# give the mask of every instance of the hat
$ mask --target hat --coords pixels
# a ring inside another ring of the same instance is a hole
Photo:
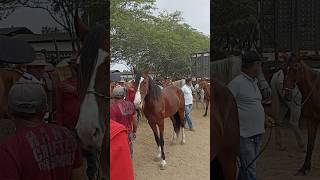
[[[123,77],[122,76],[120,81],[117,82],[124,83],[125,81]]]
[[[241,57],[242,57],[242,63],[246,64],[250,64],[256,62],[262,62],[263,58],[259,56],[259,54],[257,52],[253,51],[247,51],[243,53]]]
[[[18,112],[29,114],[35,114],[40,110],[46,107],[47,103],[47,98],[46,93],[42,85],[41,84],[31,80],[23,79],[22,77],[22,79],[16,82],[12,87],[9,92],[8,97],[8,105],[13,111]]]
[[[45,55],[42,53],[36,53],[35,58],[31,63],[25,64],[28,66],[45,66],[50,65],[50,64],[46,62]]]
[[[125,96],[125,91],[123,87],[119,86],[118,86],[114,88],[112,94],[113,97],[120,97],[121,98]]]

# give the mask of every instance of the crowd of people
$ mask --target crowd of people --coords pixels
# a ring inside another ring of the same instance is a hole
[[[78,179],[76,180],[86,179],[90,180],[95,178],[98,172],[97,156],[99,155],[97,151],[88,151],[81,148],[75,128],[79,117],[80,109],[80,102],[78,92],[78,65],[76,59],[72,58],[63,65],[55,67],[46,62],[44,54],[37,53],[33,62],[28,64],[18,65],[14,68],[21,73],[21,77],[17,81],[11,88],[8,97],[8,118],[14,122],[16,128],[14,132],[1,142],[0,147],[0,179]],[[142,114],[141,110],[137,109],[134,104],[135,92],[135,84],[134,80],[126,81],[119,76],[114,80],[110,79],[110,93],[111,97],[110,104],[110,173],[111,179],[133,179],[133,174],[132,161],[134,157],[134,148],[133,144],[137,134],[138,122],[142,119]],[[190,130],[194,131],[191,115],[194,92],[194,88],[192,84],[192,78],[185,79],[185,85],[181,88],[185,99],[185,116],[187,124]],[[45,78],[51,75],[47,72],[56,72],[60,80],[50,85]],[[169,86],[173,83],[169,79],[165,86]],[[64,71],[59,71],[56,67],[63,67]]]

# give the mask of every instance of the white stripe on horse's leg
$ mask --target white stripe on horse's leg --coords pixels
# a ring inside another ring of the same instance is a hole
[[[185,144],[186,142],[185,137],[185,133],[184,128],[180,128],[182,129],[182,139],[181,144]]]
[[[161,148],[162,147],[158,146],[158,153],[157,158],[160,159],[161,159]]]

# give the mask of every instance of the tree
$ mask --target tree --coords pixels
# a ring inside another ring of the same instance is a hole
[[[236,1],[228,0],[213,0],[212,3],[212,20],[213,23],[212,36],[214,44],[211,45],[218,51],[224,51],[228,53],[234,51],[240,51],[244,49],[248,49],[252,47],[257,40],[257,33],[256,29],[258,20],[257,13],[257,0],[240,0]]]
[[[74,21],[74,17],[76,9],[80,9],[83,14],[83,19],[92,26],[96,24],[95,19],[89,18],[87,17],[91,17],[91,14],[95,14],[96,11],[101,12],[102,9],[106,9],[107,5],[107,0],[102,0],[98,1],[94,0],[50,0],[43,1],[35,0],[18,0],[18,5],[30,8],[41,9],[49,13],[53,20],[61,26],[64,30],[64,31],[68,32],[72,40],[72,47],[74,52],[79,48],[79,44],[77,41],[73,41],[77,38],[75,36]]]
[[[8,17],[16,8],[16,3],[18,3],[14,0],[0,0],[0,21]]]
[[[135,1],[113,0],[111,2],[111,53],[113,62],[124,61],[129,65],[133,65],[141,69],[146,68],[150,69],[159,76],[173,76],[176,78],[181,78],[189,74],[191,69],[190,56],[191,53],[202,51],[209,51],[209,37],[205,36],[183,22],[181,12],[168,13],[164,11],[157,16],[153,14],[153,10],[155,9],[154,0],[137,0]]]

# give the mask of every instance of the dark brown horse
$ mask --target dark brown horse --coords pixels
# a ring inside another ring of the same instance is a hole
[[[200,80],[199,87],[202,88],[204,91],[204,100],[206,104],[205,115],[204,113],[203,117],[207,116],[208,106],[209,108],[210,102],[210,86],[207,81],[208,80],[202,80],[201,82]]]
[[[135,77],[135,91],[136,93],[134,103],[137,108],[142,109],[147,120],[154,134],[155,140],[157,144],[159,153],[157,158],[161,159],[160,165],[160,169],[165,169],[166,165],[164,149],[164,140],[163,136],[164,128],[164,118],[170,117],[172,121],[174,129],[173,138],[173,144],[179,135],[180,129],[182,129],[182,137],[181,144],[185,144],[185,139],[184,126],[185,122],[184,115],[184,110],[185,104],[184,95],[181,89],[175,86],[169,86],[161,90],[159,86],[152,80],[147,71],[138,72],[134,69]],[[159,133],[158,131],[157,127],[159,128]]]
[[[110,59],[109,52],[109,33],[104,25],[99,25],[90,31],[81,21],[76,12],[75,25],[78,37],[80,38],[83,45],[79,55],[79,78],[78,76],[79,84],[79,94],[81,105],[79,118],[76,127],[77,133],[81,141],[81,143],[84,149],[96,151],[99,150],[100,154],[100,159],[97,160],[100,166],[99,169],[98,179],[109,179],[109,164],[108,166],[110,150],[109,149],[109,133],[104,133],[109,130],[109,125],[107,116],[109,101],[109,92],[107,88],[109,87],[109,74],[108,72]]]
[[[318,127],[320,120],[320,95],[318,90],[320,89],[320,74],[314,71],[303,62],[301,57],[296,57],[292,56],[289,60],[287,64],[287,69],[285,75],[285,83],[284,81],[285,95],[288,101],[292,99],[292,91],[296,83],[302,95],[302,106],[303,116],[307,124],[308,132],[308,139],[307,150],[305,160],[303,165],[301,169],[299,169],[296,175],[306,175],[311,169],[311,159],[315,143],[317,132]]]
[[[212,90],[213,92],[211,109],[210,126],[211,129],[210,134],[210,148],[211,166],[212,178],[215,180],[236,180],[238,171],[237,164],[237,158],[239,157],[240,149],[240,135],[239,122],[238,111],[235,99],[229,89],[224,86],[214,79],[213,81],[213,86]]]

